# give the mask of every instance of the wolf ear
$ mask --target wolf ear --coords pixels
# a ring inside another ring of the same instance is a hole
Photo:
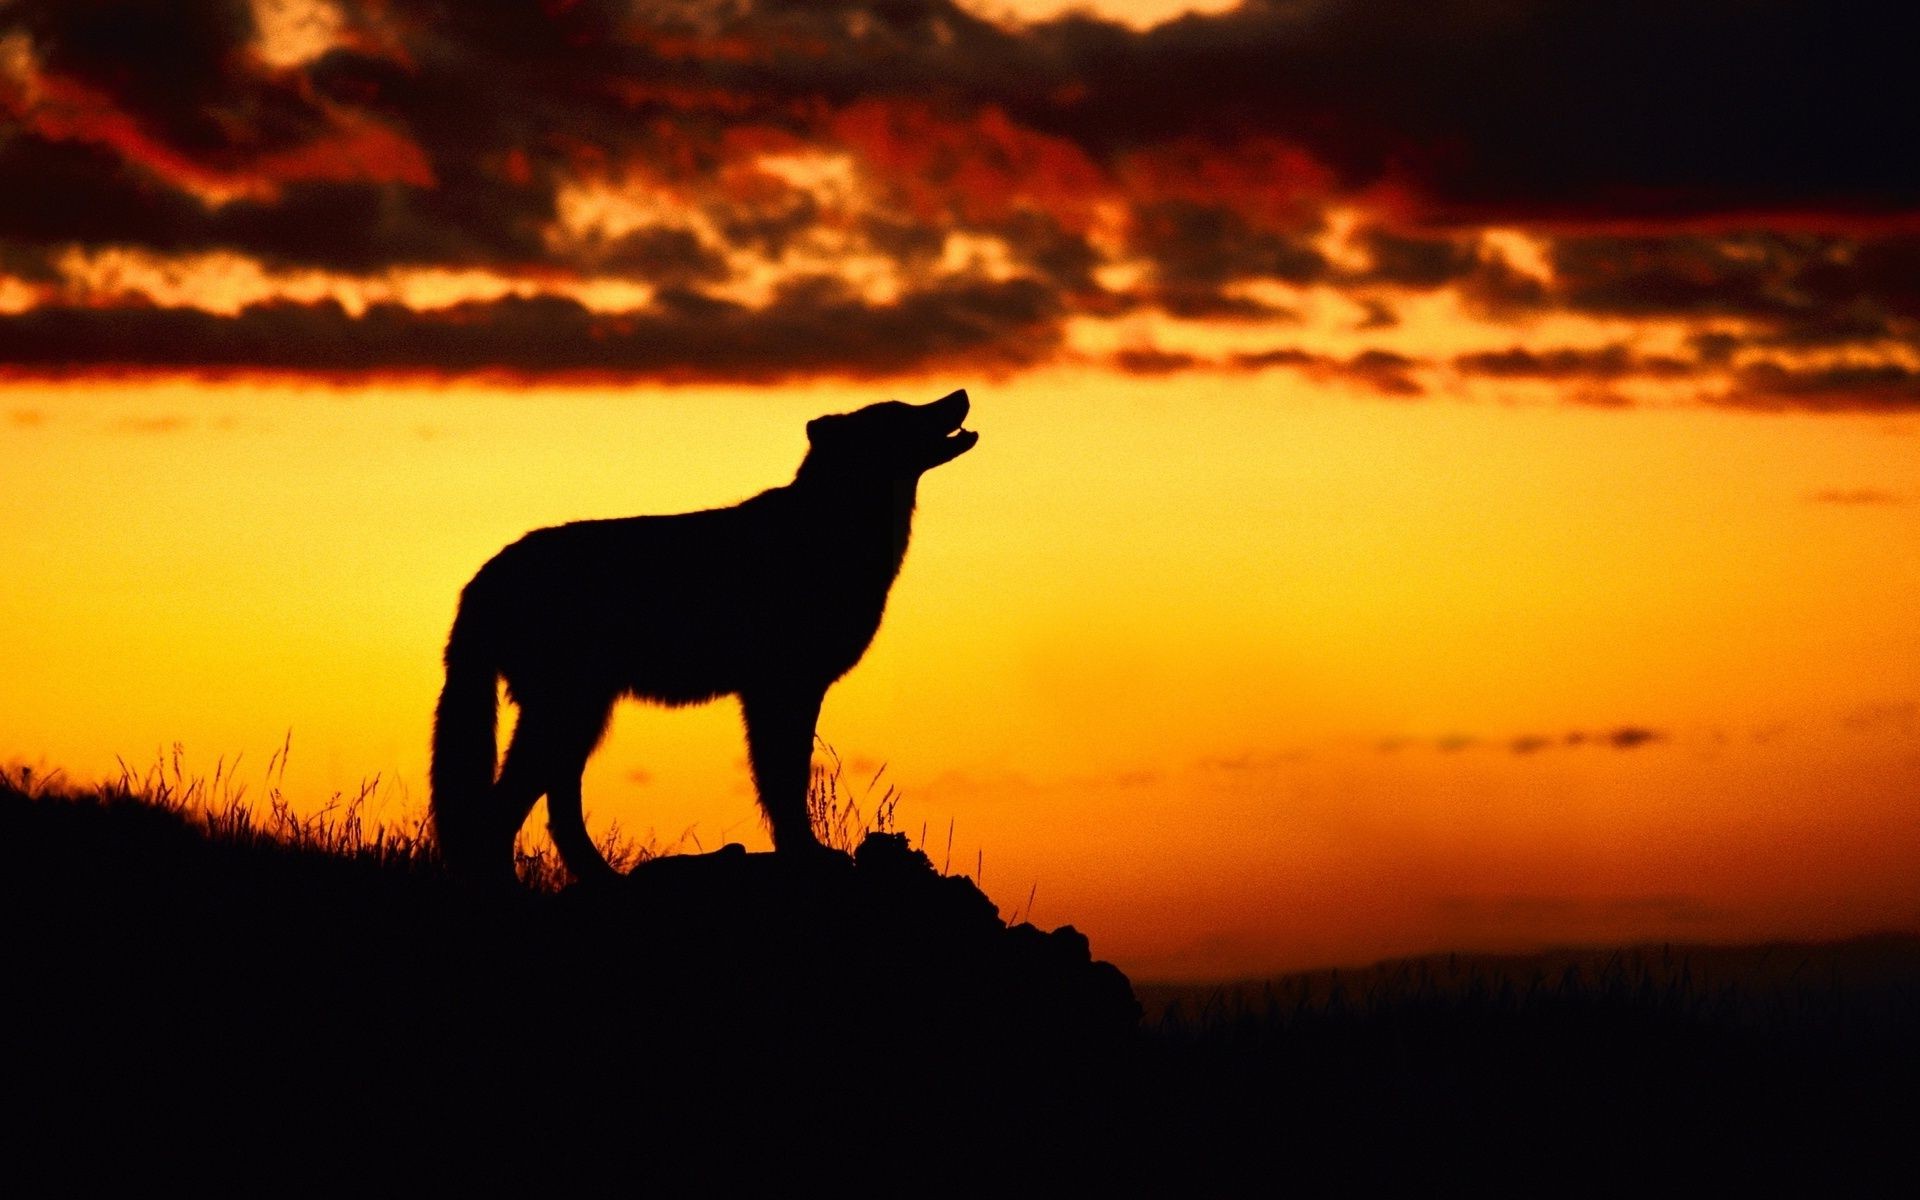
[[[818,444],[823,435],[829,435],[834,426],[842,422],[846,419],[844,414],[827,414],[809,421],[806,425],[806,431],[810,445]]]

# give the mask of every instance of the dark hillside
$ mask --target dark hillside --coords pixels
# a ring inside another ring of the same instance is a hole
[[[257,834],[235,813],[216,823],[121,792],[34,795],[13,785],[0,792],[0,831],[18,864],[0,883],[6,917],[1,952],[18,984],[9,990],[8,1058],[47,1125],[37,1135],[77,1136],[75,1169],[139,1175],[174,1161],[189,1172],[282,1156],[300,1170],[355,1173],[390,1161],[487,1180],[522,1166],[547,1179],[625,1169],[642,1178],[664,1158],[707,1174],[752,1173],[808,1146],[897,1146],[899,1137],[1079,1112],[1093,1072],[1111,1070],[1130,1048],[1140,1014],[1124,975],[1091,959],[1083,936],[1008,925],[969,880],[942,876],[898,834],[870,834],[856,855],[798,868],[774,856],[732,853],[653,859],[616,889],[473,894],[450,885],[420,845],[297,846]]]
[[[1128,983],[1069,930],[1009,929],[968,880],[941,876],[897,835],[870,837],[855,860],[802,870],[770,857],[732,853],[651,861],[617,890],[474,895],[451,888],[418,842],[381,835],[263,837],[233,811],[213,820],[124,792],[52,793],[15,778],[0,787],[0,835],[12,851],[0,891],[8,1089],[28,1115],[8,1130],[21,1162],[65,1175],[65,1192],[174,1178],[217,1192],[396,1192],[414,1187],[655,1192],[671,1183],[824,1182],[859,1191],[1221,1191],[1241,1180],[1283,1187],[1357,1183],[1498,1193],[1838,1181],[1914,1157],[1920,1060],[1912,940],[1855,944],[1847,973],[1729,981],[1693,972],[1687,953],[1621,955],[1583,966],[1413,962],[1337,979],[1320,974],[1153,1004],[1144,1027]]]

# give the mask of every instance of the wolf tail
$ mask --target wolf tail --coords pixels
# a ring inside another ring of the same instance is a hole
[[[488,794],[494,782],[497,757],[497,666],[472,607],[463,602],[455,620],[445,652],[445,680],[435,712],[430,773],[430,813],[442,856],[452,870],[465,874],[480,864],[471,861],[487,845]]]

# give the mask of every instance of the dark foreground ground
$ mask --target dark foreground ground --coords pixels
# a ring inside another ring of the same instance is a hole
[[[817,1185],[855,1192],[1204,1194],[1390,1187],[1422,1193],[1672,1192],[1791,1185],[1834,1191],[1920,1163],[1920,943],[1895,937],[1829,947],[1665,948],[1508,961],[1432,959],[1207,992],[1133,989],[1069,930],[1008,929],[967,880],[940,876],[900,838],[870,839],[855,861],[799,870],[763,856],[725,855],[646,864],[618,891],[473,896],[450,886],[417,846],[358,835],[344,847],[294,846],[133,798],[48,792],[0,782],[4,1080],[15,1118],[3,1127],[12,1172],[74,1194],[183,1181],[201,1194],[646,1193]]]

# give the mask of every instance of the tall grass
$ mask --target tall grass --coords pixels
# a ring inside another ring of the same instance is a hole
[[[175,743],[141,768],[117,758],[118,775],[92,786],[76,784],[60,770],[40,771],[24,764],[0,765],[0,789],[35,799],[85,799],[108,805],[136,804],[170,813],[218,844],[328,854],[403,871],[438,871],[439,857],[430,817],[423,809],[394,796],[377,773],[350,791],[335,791],[317,807],[297,804],[287,791],[286,778],[292,749],[290,733],[270,756],[258,780],[243,777],[244,755],[216,758],[211,771],[193,769],[183,743]],[[882,784],[884,763],[862,784],[849,777],[847,763],[824,739],[811,770],[807,803],[813,831],[822,844],[851,855],[869,832],[893,832],[900,795],[891,783]],[[651,859],[703,848],[691,828],[669,843],[652,834],[635,837],[614,820],[596,840],[597,848],[615,870],[626,872]],[[557,892],[572,879],[544,832],[530,826],[515,842],[516,873],[524,885],[537,892]],[[395,808],[400,815],[377,818],[373,814]]]
[[[190,772],[185,749],[179,742],[149,765],[136,769],[120,758],[118,777],[102,784],[96,791],[105,802],[136,802],[175,814],[219,843],[331,854],[386,867],[417,868],[437,858],[428,821],[424,814],[396,821],[372,820],[368,814],[385,803],[379,774],[363,780],[353,792],[336,791],[317,808],[301,812],[286,792],[286,774],[292,750],[290,734],[268,758],[257,800],[240,772],[245,756],[217,759],[210,775]]]
[[[896,833],[895,821],[900,795],[892,783],[880,786],[888,764],[881,763],[855,796],[852,781],[846,777],[847,766],[834,748],[823,740],[816,738],[820,753],[811,766],[807,810],[815,837],[826,847],[848,853],[855,851],[868,833]]]

